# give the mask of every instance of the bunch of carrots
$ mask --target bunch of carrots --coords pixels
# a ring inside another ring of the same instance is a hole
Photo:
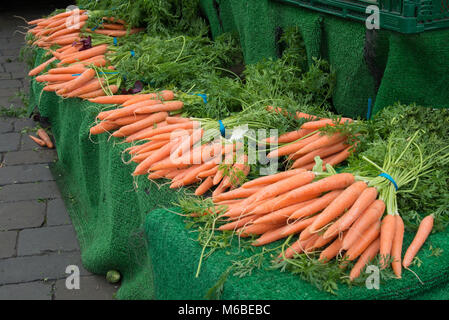
[[[238,155],[239,147],[236,143],[229,143],[213,142],[202,145],[201,142],[204,132],[200,127],[200,123],[171,113],[181,111],[184,102],[174,100],[174,92],[166,90],[158,93],[129,96],[98,97],[89,101],[97,103],[121,103],[119,108],[101,112],[96,118],[101,121],[90,129],[90,134],[99,134],[105,132],[112,132],[112,136],[119,138],[125,138],[125,142],[145,142],[125,149],[132,156],[131,161],[139,164],[132,175],[148,174],[148,179],[153,180],[164,178],[172,180],[171,188],[178,188],[202,181],[195,192],[196,196],[206,193],[213,185],[218,185],[214,193],[217,194],[235,186],[239,181],[233,181],[232,176],[238,180],[238,173],[242,172],[246,177],[250,168],[247,164],[247,156],[243,154]],[[223,158],[230,167],[230,174],[225,174],[226,168],[220,168]]]
[[[408,268],[431,231],[434,217],[431,215],[423,219],[415,238],[402,259],[401,258],[404,225],[399,215],[384,215],[386,204],[378,198],[378,191],[363,181],[358,181],[352,173],[329,174],[321,173],[327,177],[322,178],[321,174],[303,169],[293,169],[287,171],[259,178],[245,183],[239,188],[212,197],[215,207],[211,212],[215,212],[227,221],[218,230],[233,230],[241,237],[252,235],[260,235],[252,245],[261,246],[294,235],[299,235],[296,241],[280,254],[280,259],[289,259],[300,253],[320,252],[320,260],[324,263],[342,255],[341,264],[343,268],[350,261],[357,261],[350,272],[350,280],[357,278],[367,263],[380,253],[382,269],[391,264],[397,278],[401,277],[401,265]]]
[[[291,169],[303,168],[310,171],[315,165],[314,157],[319,156],[323,161],[323,169],[327,163],[333,166],[341,163],[349,157],[355,146],[356,145],[348,143],[348,136],[340,133],[328,134],[324,134],[319,130],[327,126],[335,126],[336,122],[342,124],[352,122],[351,118],[341,118],[338,122],[331,119],[321,118],[301,112],[297,112],[295,116],[298,119],[304,119],[307,121],[297,130],[285,133],[277,138],[271,137],[266,140],[267,143],[278,143],[282,145],[271,152],[266,157],[271,158],[286,156],[288,161],[292,161]],[[285,113],[282,109],[269,106],[268,109],[279,113],[281,112]]]
[[[43,91],[51,91],[65,98],[74,97],[85,99],[115,94],[119,90],[118,85],[114,84],[106,77],[99,77],[100,72],[104,75],[105,71],[98,72],[97,68],[105,67],[107,63],[105,55],[109,50],[107,44],[101,44],[87,48],[81,41],[81,30],[84,26],[88,17],[87,12],[80,10],[61,13],[46,19],[39,19],[28,22],[36,27],[29,30],[36,38],[33,44],[47,49],[54,56],[29,72],[29,76],[37,76],[35,81],[47,83]],[[117,37],[139,32],[141,29],[126,30],[125,21],[106,17],[103,20],[115,23],[101,23],[102,29],[90,30],[86,31]],[[40,75],[47,67],[58,60],[57,67],[49,69],[46,74]],[[60,45],[59,49],[54,50],[50,49],[55,45]],[[109,66],[106,70],[114,70],[114,66]],[[77,23],[72,22],[79,19]]]

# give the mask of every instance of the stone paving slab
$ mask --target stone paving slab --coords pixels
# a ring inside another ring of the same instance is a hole
[[[27,118],[22,118],[24,119],[21,119],[14,121],[14,131],[19,132],[26,128],[32,128],[35,126],[35,122],[31,119]]]
[[[35,255],[49,252],[70,251],[79,250],[79,247],[75,232],[72,225],[67,225],[65,226],[56,226],[22,230],[19,233],[17,249],[17,256]]]
[[[0,232],[0,259],[4,258],[8,258],[14,256],[15,254],[16,242],[17,236],[17,232],[15,231],[6,231],[4,232]]]
[[[94,276],[86,276],[80,277],[80,287],[78,290],[74,289],[70,290],[66,288],[65,280],[60,280],[56,281],[54,293],[54,299],[57,300],[112,300],[119,286],[115,286],[108,283],[104,277],[98,276],[92,275]]]
[[[8,285],[0,286],[0,300],[51,300],[53,292],[52,291],[52,284],[40,281],[38,282],[34,282]]]
[[[80,275],[92,275],[83,268],[79,252],[70,252],[68,253],[53,253],[36,256],[18,257],[0,260],[0,285],[18,283],[29,282],[43,280],[49,280],[64,279],[69,275],[65,273],[67,266],[74,265],[78,266],[80,271]]]
[[[12,131],[14,127],[10,120],[2,118],[0,118],[0,133],[4,133]]]
[[[0,202],[11,202],[25,200],[52,199],[57,198],[61,198],[56,182],[52,181],[46,182],[36,182],[32,183],[16,184],[3,186],[0,190]]]
[[[42,226],[45,220],[46,205],[44,202],[40,202],[36,200],[26,201],[4,203],[0,203],[0,231],[24,229],[27,228],[34,228]]]
[[[36,151],[28,150],[24,151],[10,152],[6,153],[4,160],[5,165],[9,166],[10,165],[29,164],[42,163],[46,163],[53,162],[57,157],[56,150],[52,149],[44,149]]]
[[[33,165],[27,165],[7,166],[0,168],[0,186],[9,184],[22,183],[34,182],[39,181],[53,181],[54,179],[49,168],[48,164],[35,164]]]
[[[55,199],[47,202],[47,217],[46,222],[47,226],[67,225],[71,224],[71,220],[67,211],[64,203],[62,199]]]
[[[0,152],[15,151],[19,150],[20,140],[20,134],[18,133],[5,133],[7,134],[2,134],[2,138],[0,140]]]

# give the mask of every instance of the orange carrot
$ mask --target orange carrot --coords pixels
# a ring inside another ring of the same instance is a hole
[[[432,214],[422,219],[417,232],[412,242],[408,248],[404,256],[402,264],[404,268],[408,268],[424,243],[430,234],[433,228],[434,218]]]
[[[67,97],[77,97],[100,89],[103,87],[101,86],[105,84],[105,79],[101,78],[102,79],[93,78],[95,79],[91,79],[91,80],[73,91],[67,92],[63,95]]]
[[[49,82],[66,81],[70,81],[76,79],[76,76],[74,76],[70,74],[50,74],[46,75],[41,75],[36,77],[35,80],[38,82]]]
[[[78,76],[77,76],[75,80],[71,81],[66,86],[61,89],[63,93],[72,91],[80,87],[85,84],[91,80],[95,77],[96,73],[94,69],[87,69],[82,73]]]
[[[101,112],[98,116],[99,119],[112,120],[113,120],[127,116],[134,115],[136,114],[135,111],[138,108],[143,105],[152,105],[161,103],[161,101],[160,100],[156,100],[150,99],[151,100],[142,101],[128,106],[105,112]]]
[[[325,127],[327,125],[334,126],[336,122],[331,119],[322,119],[324,120],[312,121],[304,123],[301,127],[302,129],[315,130]],[[352,122],[352,119],[348,118],[341,118],[339,122],[337,123],[343,124],[347,122]]]
[[[335,257],[339,254],[342,248],[342,238],[338,237],[326,248],[326,249],[321,252],[319,259],[320,262],[326,263]]]
[[[149,128],[141,130],[139,134],[138,134],[134,137],[129,136],[126,140],[126,142],[131,142],[137,140],[146,139],[150,138],[155,135],[163,133],[171,132],[178,129],[183,130],[192,129],[198,126],[200,124],[197,122],[191,122],[187,123],[184,123],[168,125],[163,127],[157,128]]]
[[[90,99],[88,100],[91,102],[99,104],[121,104],[127,100],[130,99],[131,96],[127,95],[116,95],[112,96],[109,96],[101,97]],[[116,120],[114,119],[107,119],[110,120]],[[102,119],[98,118],[101,120],[104,120]]]
[[[31,135],[29,135],[30,138],[39,145],[43,147],[46,146],[46,143],[42,140],[38,138]]]
[[[380,264],[382,269],[387,268],[387,262],[390,256],[393,240],[395,233],[396,227],[395,225],[396,221],[395,216],[391,215],[392,214],[387,214],[382,220],[381,226],[380,239],[380,257],[381,259]]]
[[[77,74],[86,71],[86,68],[83,66],[69,66],[71,67],[54,68],[49,70],[48,73],[51,74]]]
[[[168,101],[163,103],[154,105],[150,105],[139,108],[135,110],[136,115],[137,114],[145,114],[164,111],[174,111],[182,109],[183,105],[183,102],[179,101]]]
[[[144,119],[148,117],[148,115],[143,115],[137,116],[132,115],[134,116],[130,116],[119,118],[113,121],[115,123],[120,126],[124,126],[129,125],[136,122]]]
[[[166,174],[170,172],[170,170],[158,170],[160,171],[156,171],[149,174],[148,177],[149,180],[155,180],[159,179],[164,178]]]
[[[275,211],[266,215],[263,215],[259,218],[253,222],[254,224],[265,223],[278,223],[285,222],[290,215],[295,211],[308,205],[314,202],[317,199],[314,199],[298,203]]]
[[[395,274],[399,278],[401,278],[402,269],[401,262],[402,246],[403,242],[404,228],[404,224],[402,219],[399,215],[395,215],[395,219],[396,219],[394,236],[391,250],[392,264],[392,268]]]
[[[105,29],[122,30],[126,30],[126,27],[122,24],[108,23],[104,23],[100,26]]]
[[[29,70],[28,76],[34,76],[40,73],[50,64],[57,59],[54,57],[46,61],[30,71]]]
[[[213,178],[209,177],[205,179],[201,184],[195,191],[195,195],[199,196],[204,194],[205,193],[213,186],[212,179]]]
[[[37,135],[43,140],[48,148],[54,148],[54,146],[49,136],[44,129],[38,129],[37,131]]]
[[[141,120],[125,126],[121,127],[118,131],[114,132],[113,136],[116,137],[123,137],[128,136],[139,131],[152,126],[156,123],[163,121],[168,116],[168,112],[158,112],[160,113],[156,113],[152,114]]]
[[[350,208],[360,195],[367,187],[366,183],[362,181],[359,181],[354,183],[350,186],[345,189],[339,196],[328,205],[310,227],[312,232],[316,232],[330,222],[341,215],[345,210]]]
[[[366,210],[354,223],[348,231],[344,239],[342,249],[347,250],[356,242],[359,237],[363,236],[368,227],[378,221],[384,212],[385,208],[385,203],[381,200],[375,200]]]
[[[212,180],[213,178],[213,177],[216,173],[218,170],[218,166],[215,166],[214,168],[200,172],[198,175],[198,178],[202,179],[203,178],[211,177]]]
[[[122,104],[123,106],[127,106],[133,104],[144,101],[153,100],[158,99],[156,100],[160,100],[159,104],[162,101],[166,101],[173,100],[174,98],[174,92],[170,90],[164,90],[157,93],[141,94],[136,95],[132,98]]]
[[[251,222],[258,217],[256,216],[247,216],[245,217],[240,217],[235,221],[230,222],[223,225],[218,228],[218,230],[222,231],[227,230],[235,230],[242,227]]]
[[[268,143],[273,143],[277,141],[277,143],[289,143],[297,140],[303,137],[312,132],[313,131],[308,130],[300,129],[299,130],[288,132],[281,135],[276,139],[275,137],[270,137],[265,140]]]
[[[381,225],[379,220],[367,229],[363,235],[359,237],[357,242],[352,245],[348,250],[345,255],[348,261],[353,261],[363,253],[369,245],[379,237],[380,231],[380,227]]]
[[[350,280],[352,281],[360,276],[361,271],[362,271],[366,264],[376,256],[379,251],[380,243],[380,239],[377,239],[368,246],[368,247],[363,253],[360,257],[357,262],[353,267],[350,273]]]
[[[106,121],[104,121],[90,128],[90,134],[94,135],[102,133],[111,131],[116,129],[120,127],[119,126],[112,122]]]
[[[262,234],[268,231],[276,229],[282,225],[276,224],[256,224],[258,225],[251,224],[251,225],[243,227],[237,230],[237,234],[238,233],[240,237],[246,237],[250,235],[255,235]]]
[[[253,180],[247,182],[242,185],[242,188],[251,188],[256,186],[263,185],[271,184],[286,178],[293,176],[297,174],[306,171],[302,169],[297,169],[295,170],[291,170],[280,172],[275,174],[257,178]]]
[[[294,223],[285,225],[281,231],[282,236],[286,236],[300,232],[307,228],[316,218],[316,216],[314,216],[309,218],[295,221]]]
[[[79,98],[86,99],[91,99],[101,97],[106,97],[106,94],[104,90],[103,89],[99,89],[80,95]],[[111,85],[108,87],[112,94],[115,94],[118,90],[118,86],[116,85]],[[108,96],[111,97],[113,96]]]
[[[245,198],[251,195],[260,190],[260,187],[246,188],[241,188],[243,187],[236,189],[222,194],[214,198],[213,199],[214,202],[218,202],[226,200],[242,198]]]

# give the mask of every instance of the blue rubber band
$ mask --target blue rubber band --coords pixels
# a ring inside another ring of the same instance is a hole
[[[372,108],[372,99],[370,98],[368,98],[368,107],[367,114],[366,116],[368,120],[371,118]]]
[[[72,74],[72,76],[80,76],[82,74]]]
[[[189,93],[190,95],[194,95],[198,96],[202,98],[204,103],[206,104],[208,103],[207,96],[206,94],[202,94],[200,93],[196,94],[192,93]]]
[[[130,52],[132,57],[136,56],[135,55],[135,53],[132,49]]]
[[[378,175],[382,177],[383,177],[389,180],[394,186],[396,190],[398,190],[398,186],[394,180],[389,174],[385,173],[382,173]]]
[[[222,124],[222,120],[218,120],[219,125],[220,129],[220,132],[223,137],[225,137],[225,135],[226,131],[223,122]]]
[[[113,43],[116,47],[117,45],[117,39],[115,36],[113,39]]]

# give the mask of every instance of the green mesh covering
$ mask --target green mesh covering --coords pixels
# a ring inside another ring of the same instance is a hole
[[[246,63],[253,63],[263,58],[276,57],[275,31],[279,27],[298,26],[302,32],[308,53],[309,63],[312,57],[321,57],[327,59],[336,72],[337,82],[333,98],[333,103],[338,113],[349,117],[366,116],[368,98],[373,98],[375,112],[398,101],[402,103],[416,103],[423,106],[438,107],[449,107],[449,96],[447,71],[449,67],[449,45],[447,41],[449,30],[430,31],[415,35],[406,35],[384,30],[378,30],[373,50],[374,56],[372,63],[380,74],[384,74],[376,96],[376,83],[365,59],[364,53],[366,28],[363,23],[344,19],[306,9],[274,2],[270,0],[201,0],[201,5],[211,24],[212,34],[216,35],[223,31],[235,31],[239,33]]]
[[[278,270],[261,269],[255,271],[252,275],[241,278],[230,275],[224,286],[222,299],[275,299],[283,300],[298,299],[304,300],[321,299],[412,299],[449,299],[449,237],[447,233],[441,232],[430,237],[418,256],[424,263],[420,266],[411,268],[417,273],[424,284],[420,283],[416,276],[404,269],[402,280],[391,280],[385,283],[381,283],[379,290],[369,290],[362,286],[351,286],[342,285],[335,296],[319,290],[308,282],[303,281],[297,276],[287,272],[283,273]],[[172,208],[168,210],[153,210],[145,219],[145,229],[149,245],[149,251],[153,266],[155,295],[155,299],[202,299],[210,288],[214,285],[233,260],[250,255],[236,255],[237,245],[230,249],[219,250],[203,261],[199,278],[194,278],[202,248],[195,240],[195,234],[186,229],[183,217],[172,212],[176,209]],[[429,243],[444,250],[443,254],[439,257],[429,256],[430,252],[428,249]],[[404,240],[404,252],[412,240],[412,234],[406,234]]]

